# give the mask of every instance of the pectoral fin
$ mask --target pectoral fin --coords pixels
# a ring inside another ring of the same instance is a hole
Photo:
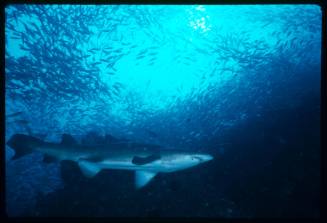
[[[101,169],[98,164],[84,160],[80,160],[79,162],[78,160],[78,164],[84,176],[88,177],[89,178],[94,177]]]
[[[156,172],[144,171],[136,171],[135,174],[135,185],[137,189],[139,189],[144,186],[148,183],[149,183],[152,178],[157,174]]]

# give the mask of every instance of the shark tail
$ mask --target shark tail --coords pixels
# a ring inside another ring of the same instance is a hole
[[[43,141],[37,138],[30,136],[22,134],[15,134],[8,140],[7,145],[14,149],[15,150],[15,154],[12,159],[17,159],[32,152],[35,147],[39,146],[44,143]]]

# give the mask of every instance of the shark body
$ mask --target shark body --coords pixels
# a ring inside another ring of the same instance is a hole
[[[49,162],[67,160],[77,162],[83,174],[87,177],[93,177],[103,169],[122,169],[135,171],[135,184],[136,188],[140,188],[146,185],[157,173],[164,172],[164,173],[177,171],[189,168],[195,166],[213,159],[212,155],[199,153],[168,149],[164,149],[157,145],[137,143],[126,141],[113,140],[113,137],[109,137],[111,140],[97,145],[85,145],[77,143],[72,136],[65,134],[63,135],[61,143],[55,143],[45,142],[39,139],[29,136],[21,134],[16,134],[6,143],[15,150],[14,160],[35,150],[44,154],[44,162]]]

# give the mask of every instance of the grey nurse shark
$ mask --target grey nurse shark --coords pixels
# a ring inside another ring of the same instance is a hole
[[[14,134],[6,144],[15,150],[14,160],[18,158],[34,151],[40,152],[44,154],[44,162],[49,162],[67,160],[76,162],[80,168],[83,174],[87,177],[93,177],[103,169],[122,169],[135,171],[135,184],[136,188],[140,188],[144,186],[158,173],[164,173],[173,172],[189,168],[195,166],[213,159],[212,155],[193,152],[188,152],[179,150],[167,149],[157,145],[145,144],[127,141],[118,140],[107,134],[107,140],[100,144],[88,145],[78,143],[71,135],[63,134],[61,143],[52,143],[44,141],[34,137],[22,134]]]

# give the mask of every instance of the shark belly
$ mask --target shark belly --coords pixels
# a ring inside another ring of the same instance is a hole
[[[107,160],[99,162],[90,162],[86,160],[81,160],[77,162],[83,173],[86,177],[93,177],[99,172],[103,169],[111,169],[130,170],[135,171],[135,185],[138,189],[144,186],[151,181],[155,175],[163,170],[159,162],[155,162],[148,164],[142,165],[138,165],[134,164],[130,161],[121,161]]]
[[[101,168],[102,169],[118,169],[125,170],[142,171],[161,172],[166,172],[164,167],[161,165],[159,161],[156,161],[148,164],[140,165],[133,164],[131,161],[119,161],[111,160],[107,160],[98,164]]]

